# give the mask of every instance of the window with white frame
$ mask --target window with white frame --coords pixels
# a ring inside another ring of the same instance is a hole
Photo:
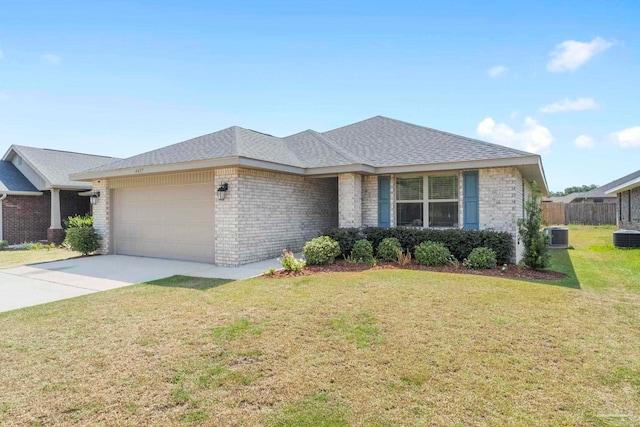
[[[458,185],[458,175],[437,175],[413,177],[396,177],[396,226],[441,227],[458,227],[459,196]]]

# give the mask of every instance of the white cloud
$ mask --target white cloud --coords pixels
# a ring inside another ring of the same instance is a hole
[[[552,58],[547,65],[547,70],[554,72],[562,72],[575,70],[584,64],[591,58],[597,54],[602,52],[613,46],[613,43],[598,37],[589,42],[580,42],[572,40],[565,41],[557,45],[554,51],[550,54]]]
[[[52,65],[59,65],[61,61],[61,58],[57,55],[49,53],[48,53],[41,56],[41,59],[46,62]]]
[[[488,70],[488,74],[492,77],[497,77],[505,73],[509,70],[506,66],[500,65],[492,67]]]
[[[520,113],[520,111],[518,110],[514,110],[510,115],[509,117],[512,119],[514,119],[518,117]]]
[[[612,133],[611,135],[622,148],[640,147],[640,126],[636,126],[622,130],[621,131]]]
[[[583,149],[596,147],[595,146],[595,141],[590,136],[586,135],[579,135],[574,141],[573,143],[575,147]]]
[[[0,48],[0,59],[1,61],[4,57],[4,53]]]
[[[496,123],[493,118],[488,117],[478,124],[477,133],[483,138],[495,143],[535,153],[546,151],[551,145],[553,141],[553,137],[549,129],[537,123],[537,121],[530,117],[525,118],[523,129],[519,132],[512,129],[509,125],[502,123]]]
[[[594,99],[588,97],[586,98],[578,98],[574,100],[567,98],[549,105],[540,108],[540,111],[546,113],[552,113],[570,111],[578,111],[594,109],[598,107],[598,106]]]

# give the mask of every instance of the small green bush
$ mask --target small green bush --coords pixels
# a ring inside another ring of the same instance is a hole
[[[4,240],[0,240],[0,250],[2,250],[8,247],[8,241]]]
[[[351,254],[350,259],[355,262],[367,263],[371,263],[373,259],[373,247],[371,243],[366,240],[362,239],[355,242]]]
[[[495,251],[489,248],[483,247],[479,247],[473,249],[469,256],[465,261],[464,266],[471,269],[490,269],[495,268],[497,264]]]
[[[93,217],[89,214],[83,215],[85,216],[77,215],[68,217],[64,222],[64,228],[68,229],[72,228],[87,227],[93,227]]]
[[[78,227],[76,228],[70,228],[67,230],[64,244],[71,249],[86,255],[96,251],[99,247],[99,237],[94,228],[92,227]]]
[[[441,243],[427,241],[419,244],[415,249],[415,259],[419,264],[427,266],[438,266],[452,263],[454,259],[449,250]]]
[[[282,256],[278,260],[286,271],[297,273],[301,272],[302,268],[305,266],[305,262],[302,260],[297,260],[292,252],[285,249],[283,249]]]
[[[391,262],[396,261],[398,257],[397,254],[398,250],[402,251],[401,244],[397,238],[384,238],[380,243],[377,248],[377,257],[382,260],[387,262]]]
[[[335,229],[331,229],[326,235],[330,237],[334,241],[338,242],[340,249],[341,253],[346,257],[350,256],[351,252],[356,241],[362,238],[360,234],[360,230],[357,228],[339,228]]]
[[[335,261],[335,257],[341,253],[339,243],[327,236],[322,236],[313,239],[305,244],[303,251],[303,257],[308,265],[327,265],[331,264]]]

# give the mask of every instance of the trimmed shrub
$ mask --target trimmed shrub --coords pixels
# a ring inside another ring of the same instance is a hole
[[[8,241],[4,240],[0,240],[0,250],[2,250],[8,247]]]
[[[338,243],[340,247],[340,253],[346,257],[350,256],[351,252],[356,241],[362,239],[359,228],[337,228],[329,230],[326,235]]]
[[[468,257],[464,263],[465,267],[472,269],[490,269],[495,268],[497,264],[495,251],[489,248],[483,247],[479,247],[473,249]]]
[[[76,228],[70,228],[67,230],[64,244],[73,250],[82,253],[84,256],[96,251],[99,247],[99,237],[94,228],[92,227],[78,227]]]
[[[305,244],[303,251],[303,257],[308,265],[328,265],[333,263],[335,259],[341,252],[339,243],[328,236],[322,236],[313,239]]]
[[[83,215],[85,216],[77,215],[68,217],[64,222],[64,228],[68,229],[72,228],[87,227],[93,227],[93,217],[89,214]]]
[[[431,241],[427,241],[419,244],[415,249],[415,259],[419,264],[427,266],[437,266],[449,264],[453,262],[454,258],[448,249],[441,243]]]
[[[363,239],[356,241],[351,252],[350,259],[355,262],[370,263],[373,261],[373,247],[371,243],[366,240]]]
[[[376,247],[386,238],[397,238],[401,246],[413,250],[416,246],[425,241],[437,241],[445,245],[456,259],[461,260],[466,259],[475,247],[488,247],[495,250],[498,264],[510,263],[514,252],[514,238],[510,233],[491,230],[439,229],[425,229],[406,227],[387,228],[367,227],[362,230],[362,235]]]
[[[394,237],[389,238],[384,238],[377,247],[377,257],[382,260],[388,262],[392,262],[397,260],[398,256],[397,254],[398,250],[402,251],[402,247],[398,239]]]

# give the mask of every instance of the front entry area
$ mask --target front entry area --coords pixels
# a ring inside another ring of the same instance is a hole
[[[113,253],[119,254],[213,263],[215,250],[215,229],[214,208],[216,189],[213,182],[198,184],[125,188],[112,189],[112,235]]]

